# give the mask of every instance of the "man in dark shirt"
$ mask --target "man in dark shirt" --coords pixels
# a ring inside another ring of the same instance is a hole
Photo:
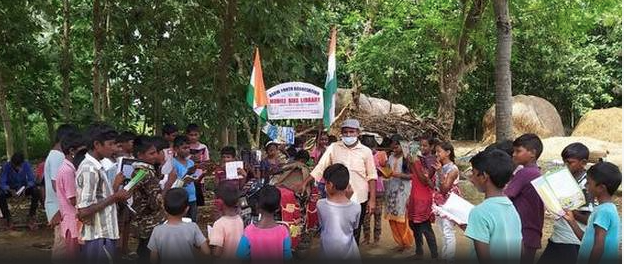
[[[23,153],[16,153],[11,157],[10,161],[4,164],[0,176],[0,209],[5,220],[6,226],[10,229],[12,228],[11,217],[8,205],[7,199],[11,197],[17,197],[23,194],[31,196],[31,203],[29,211],[29,226],[31,229],[35,229],[34,219],[41,196],[35,185],[35,180],[31,166],[24,158]]]

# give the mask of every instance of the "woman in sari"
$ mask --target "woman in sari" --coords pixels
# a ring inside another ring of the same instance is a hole
[[[399,142],[400,137],[394,136],[391,144],[392,154],[388,159],[387,165],[391,171],[391,177],[384,185],[386,192],[386,217],[389,221],[393,237],[398,246],[397,250],[401,252],[410,248],[413,244],[413,236],[407,220],[407,203],[410,195],[411,187],[411,179],[409,161],[404,155],[402,148]]]

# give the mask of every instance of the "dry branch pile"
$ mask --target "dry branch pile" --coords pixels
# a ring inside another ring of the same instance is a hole
[[[421,118],[411,112],[401,115],[395,115],[391,114],[383,115],[372,115],[355,112],[349,112],[346,107],[337,117],[336,121],[333,124],[330,133],[336,135],[340,134],[340,125],[346,118],[354,118],[359,120],[363,131],[379,134],[381,136],[390,136],[397,133],[407,139],[413,139],[425,135],[438,137],[443,140],[449,140],[441,137],[444,134],[433,118]]]

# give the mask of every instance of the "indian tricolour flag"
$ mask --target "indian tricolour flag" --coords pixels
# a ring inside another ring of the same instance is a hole
[[[255,52],[253,67],[247,93],[247,103],[263,120],[267,120],[267,112],[266,107],[268,103],[265,87],[263,79],[263,75],[261,65],[259,51],[256,47]]]
[[[324,112],[323,119],[325,128],[328,129],[333,122],[335,118],[335,99],[337,90],[336,67],[336,58],[335,54],[336,48],[336,30],[334,26],[331,31],[331,37],[329,45],[328,58],[328,64],[326,80],[325,84],[324,97]]]

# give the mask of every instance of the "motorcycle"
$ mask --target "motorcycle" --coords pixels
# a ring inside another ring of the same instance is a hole
[[[309,241],[305,239],[305,231],[309,231],[315,228],[307,224],[308,217],[312,214],[312,219],[316,219],[315,203],[318,198],[318,193],[314,192],[309,195],[302,195],[284,187],[276,186],[281,195],[281,207],[275,215],[275,221],[287,227],[291,236],[292,247],[293,251],[304,250],[309,246]],[[256,207],[261,189],[269,185],[274,185],[273,181],[263,178],[250,180],[243,188],[239,199],[240,203],[241,216],[245,226],[259,221],[260,216]],[[309,204],[311,198],[314,205]],[[317,219],[311,221],[317,224]],[[301,240],[305,242],[300,244]]]

